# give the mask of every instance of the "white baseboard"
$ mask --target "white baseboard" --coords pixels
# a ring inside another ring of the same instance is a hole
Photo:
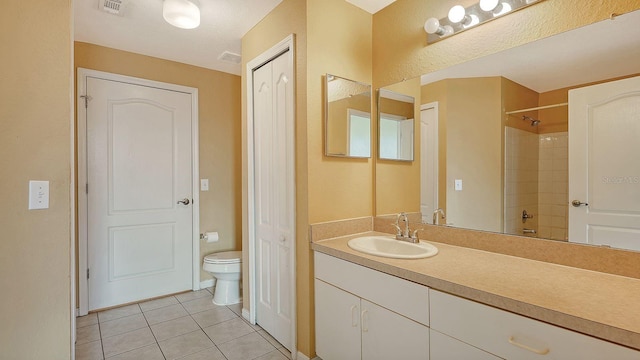
[[[212,287],[215,285],[215,280],[213,279],[209,279],[200,282],[200,289],[202,289]]]
[[[242,310],[242,317],[248,321],[250,321],[250,313],[248,309],[244,308]]]
[[[318,357],[314,357],[313,359],[311,359],[305,355],[300,352],[297,352],[295,360],[322,360]]]

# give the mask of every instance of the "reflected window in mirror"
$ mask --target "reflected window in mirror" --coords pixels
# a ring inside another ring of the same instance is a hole
[[[378,93],[379,133],[379,155],[380,159],[389,160],[413,161],[414,157],[414,124],[415,102],[414,97],[384,89],[380,89]]]
[[[325,77],[325,155],[338,157],[367,158],[371,157],[371,85],[328,74]]]

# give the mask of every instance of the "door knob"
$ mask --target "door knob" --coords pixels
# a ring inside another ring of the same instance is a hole
[[[178,204],[189,205],[190,201],[188,198],[183,198],[185,199],[180,200],[177,202]]]
[[[572,206],[577,207],[584,206],[588,206],[588,203],[585,203],[578,200],[574,200],[571,202]]]

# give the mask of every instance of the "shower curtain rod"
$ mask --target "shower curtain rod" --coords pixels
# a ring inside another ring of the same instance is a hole
[[[507,112],[505,112],[506,116],[512,114],[538,110],[552,108],[563,106],[567,106],[569,102],[564,102],[566,103],[561,103],[557,104],[542,106],[530,108],[520,110],[516,110]]]

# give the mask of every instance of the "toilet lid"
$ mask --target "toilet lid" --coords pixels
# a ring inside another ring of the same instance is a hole
[[[204,262],[209,263],[215,263],[219,264],[223,263],[226,264],[233,263],[237,263],[241,262],[242,252],[240,251],[229,251],[225,252],[212,253],[204,257]]]

